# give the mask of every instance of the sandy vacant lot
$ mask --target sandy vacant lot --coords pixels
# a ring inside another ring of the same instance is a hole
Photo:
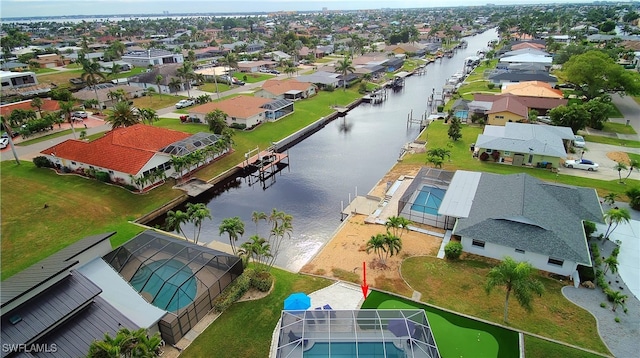
[[[366,215],[353,215],[348,218],[337,231],[333,238],[329,241],[316,257],[301,269],[302,272],[325,276],[334,277],[359,283],[362,283],[362,264],[366,261],[367,269],[367,281],[370,286],[383,289],[399,289],[411,296],[411,291],[402,279],[400,273],[401,260],[410,256],[425,255],[436,255],[443,239],[437,237],[415,232],[403,232],[401,236],[402,244],[402,249],[399,255],[387,258],[385,266],[381,266],[378,261],[378,256],[373,252],[366,254],[366,242],[374,235],[385,232],[386,228],[382,225],[365,223]],[[386,174],[369,194],[382,197],[388,181],[394,181],[401,175],[415,175],[421,167],[398,164]],[[429,228],[431,230],[437,231],[437,229]]]

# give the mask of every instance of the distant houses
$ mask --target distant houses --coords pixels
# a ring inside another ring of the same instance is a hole
[[[223,100],[219,102],[210,102],[189,109],[189,115],[193,118],[197,118],[200,122],[206,123],[206,115],[216,110],[224,112],[227,116],[226,121],[230,127],[239,129],[252,128],[264,122],[277,120],[289,114],[293,113],[294,109],[293,102],[285,99],[275,99],[259,97],[245,96],[239,96]]]

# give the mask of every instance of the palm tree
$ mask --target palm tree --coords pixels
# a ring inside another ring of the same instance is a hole
[[[342,75],[343,85],[343,91],[346,91],[346,77],[349,73],[353,73],[356,69],[352,66],[352,62],[349,56],[345,56],[342,60],[338,61],[337,65],[336,66],[336,71]]]
[[[268,215],[267,217],[266,213],[262,212],[253,211],[252,216],[252,221],[255,223],[256,227],[256,235],[258,232],[258,227],[259,221],[263,220],[266,221],[268,220]]]
[[[182,87],[182,82],[177,78],[174,77],[169,81],[168,86],[170,90],[171,91],[175,92],[179,91]]]
[[[228,114],[219,109],[217,109],[212,112],[207,113],[205,119],[209,126],[209,130],[216,134],[222,134],[223,130],[228,127],[226,120]]]
[[[110,70],[109,76],[115,79],[122,71],[122,69],[120,65],[114,62],[109,70]]]
[[[145,93],[150,99],[150,104],[153,105],[153,94],[154,96],[157,92],[157,90],[153,87],[149,87],[145,89]]]
[[[238,216],[231,218],[227,218],[223,220],[219,227],[219,236],[226,232],[229,236],[229,239],[232,249],[234,256],[237,251],[235,244],[239,237],[243,235],[245,231],[244,227],[244,223]]]
[[[254,262],[262,263],[264,258],[270,257],[270,246],[267,240],[263,238],[258,235],[253,235],[248,239],[250,240],[240,245],[241,249],[239,250],[243,255],[247,257],[247,260],[253,259]]]
[[[168,211],[166,216],[165,223],[166,230],[173,231],[180,233],[184,236],[187,241],[188,239],[182,228],[182,224],[189,222],[189,217],[188,213],[180,210],[172,211]]]
[[[101,68],[99,63],[91,61],[87,59],[83,55],[79,57],[78,61],[82,67],[82,72],[81,77],[89,87],[93,87],[96,98],[99,101],[96,85],[102,80],[106,79],[105,75],[101,72]]]
[[[89,349],[88,358],[112,358],[131,357],[150,358],[159,356],[162,339],[159,332],[149,337],[145,328],[141,328],[135,331],[131,331],[126,328],[121,328],[117,333],[115,337],[112,337],[106,332],[102,341],[93,341]]]
[[[387,230],[391,229],[394,236],[401,238],[401,236],[404,231],[408,231],[408,226],[410,225],[411,221],[403,217],[399,216],[390,216],[385,223]]]
[[[400,238],[387,232],[384,236],[384,243],[386,255],[386,258],[393,256],[397,254],[401,251],[402,247],[402,243]]]
[[[622,306],[624,309],[624,305],[625,301],[628,296],[623,294],[619,291],[614,291],[610,289],[609,288],[607,294],[608,298],[612,301],[612,311],[614,311],[615,312],[618,305]]]
[[[38,97],[34,97],[36,98],[33,98],[30,104],[31,107],[33,107],[37,108],[41,119],[42,117],[42,108],[44,104],[42,99]]]
[[[605,222],[608,226],[604,236],[605,239],[608,239],[621,222],[628,223],[631,218],[630,214],[628,210],[624,208],[611,208],[605,213],[604,218]]]
[[[194,223],[194,243],[198,243],[203,221],[207,218],[212,219],[211,213],[209,208],[203,203],[199,203],[195,204],[191,203],[187,203],[187,213],[190,222]]]
[[[61,111],[65,118],[65,120],[69,122],[71,127],[74,138],[74,139],[78,139],[77,138],[73,124],[73,121],[72,114],[75,109],[75,103],[72,101],[59,101],[59,106]]]
[[[289,237],[290,238],[293,231],[293,224],[292,226],[293,217],[283,211],[279,211],[274,208],[268,218],[268,222],[272,224],[270,232],[269,241],[271,248],[271,260],[269,263],[270,268],[274,264],[279,254],[282,242],[285,237]]]
[[[528,311],[532,310],[531,302],[534,293],[541,296],[544,291],[543,283],[532,277],[534,268],[529,262],[516,262],[510,257],[506,256],[502,262],[497,266],[490,270],[487,276],[487,281],[485,285],[485,291],[489,294],[495,286],[504,286],[506,290],[504,314],[504,321],[508,323],[508,307],[510,295],[512,291],[520,305]]]
[[[153,121],[154,122],[160,119],[157,113],[154,109],[150,108],[143,108],[139,109],[139,117],[142,122],[151,125],[153,125]]]
[[[619,183],[624,183],[624,182],[621,176],[621,172],[628,169],[625,163],[621,162],[617,162],[617,163],[614,167],[614,169],[618,171],[619,177]]]
[[[384,254],[386,249],[385,244],[385,234],[378,234],[376,235],[372,235],[370,239],[366,244],[366,253],[369,254],[372,250],[378,255],[379,261],[382,265],[384,262]]]
[[[640,161],[639,161],[635,159],[630,159],[630,162],[628,167],[629,171],[627,174],[627,177],[626,175],[625,180],[629,178],[634,169],[637,170],[640,168]]]
[[[140,121],[139,115],[128,102],[120,101],[115,105],[113,110],[109,113],[105,120],[111,123],[112,128],[122,127],[126,127],[134,125],[139,123]]]
[[[640,187],[633,187],[628,189],[625,191],[625,195],[630,199],[629,203],[630,207],[636,210],[640,210]]]
[[[603,197],[603,201],[608,205],[614,205],[616,198],[617,200],[618,195],[615,193],[612,192]]]
[[[618,272],[618,266],[619,262],[617,261],[617,257],[613,255],[612,255],[602,261],[605,265],[603,273],[606,274],[610,269],[612,274],[614,274]]]
[[[193,78],[194,73],[193,72],[193,67],[191,63],[189,62],[184,62],[182,66],[177,69],[176,72],[177,76],[181,78],[183,81],[188,93],[188,97],[192,97],[190,95],[190,89],[191,85],[190,82]]]
[[[158,74],[157,76],[156,74],[154,81],[155,79],[155,84],[157,85],[158,89],[158,93],[162,93],[162,90],[160,86],[164,79],[162,75]]]

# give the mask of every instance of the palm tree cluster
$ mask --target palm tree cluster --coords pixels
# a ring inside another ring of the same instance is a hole
[[[622,162],[617,162],[617,163],[614,167],[614,169],[618,171],[619,179],[619,183],[624,184],[625,182],[629,177],[634,170],[636,170],[640,169],[640,161],[634,159],[630,159],[628,166],[626,163]],[[629,170],[623,180],[622,176],[622,171],[626,171],[624,170]]]
[[[193,169],[210,162],[228,150],[231,138],[227,136],[222,136],[219,140],[212,145],[199,149],[182,156],[171,155],[171,162],[175,172],[179,174],[179,178],[183,178],[183,172],[186,168],[188,174]]]
[[[141,190],[147,186],[147,184],[152,184],[156,183],[160,181],[164,182],[167,178],[165,171],[153,170],[148,173],[148,174],[136,177],[132,175],[129,176],[132,184],[133,183],[137,189]]]
[[[187,242],[189,239],[181,226],[186,223],[190,223],[194,224],[194,230],[192,238],[194,243],[198,243],[204,219],[212,219],[212,218],[209,208],[203,203],[187,203],[186,207],[186,211],[177,210],[175,211],[171,210],[167,212],[165,223],[166,229],[170,231],[175,231],[183,235]]]
[[[121,328],[117,333],[115,337],[111,337],[109,333],[105,333],[103,340],[96,340],[91,343],[88,354],[88,358],[121,358],[125,357],[138,358],[151,358],[160,356],[162,340],[159,332],[150,337],[148,335],[146,329],[142,328],[132,331],[126,328]]]
[[[219,227],[219,236],[226,233],[229,237],[229,241],[234,255],[238,253],[235,243],[245,232],[244,223],[238,216],[230,218],[224,218]]]
[[[388,218],[385,225],[387,232],[371,236],[370,240],[366,244],[366,251],[368,255],[372,251],[378,255],[379,264],[385,267],[387,258],[396,255],[401,251],[402,247],[401,237],[404,231],[408,231],[410,221],[403,217],[393,216]]]
[[[628,223],[631,219],[630,213],[627,209],[615,207],[610,209],[605,213],[604,217],[605,223],[608,223],[607,229],[604,235],[604,239],[609,239],[610,236],[621,223]]]

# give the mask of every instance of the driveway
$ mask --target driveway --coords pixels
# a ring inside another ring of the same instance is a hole
[[[613,152],[622,152],[640,154],[640,148],[631,148],[591,142],[587,142],[586,145],[587,150],[584,154],[584,158],[591,160],[599,164],[599,168],[598,171],[592,172],[584,170],[564,168],[564,167],[559,168],[559,172],[563,174],[605,180],[613,180],[618,179],[618,171],[612,168],[618,163],[607,157],[606,153]],[[636,171],[629,176],[631,178],[640,180],[640,171]],[[581,154],[579,150],[577,153],[568,155],[570,159],[579,159]],[[629,172],[625,171],[624,170],[623,177]]]

